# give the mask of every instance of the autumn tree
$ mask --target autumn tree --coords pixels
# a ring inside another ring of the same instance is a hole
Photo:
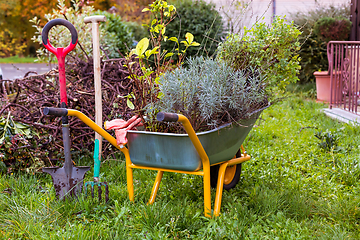
[[[95,9],[102,10],[108,10],[112,7],[116,5],[116,0],[96,0],[91,2],[87,3],[93,5]]]
[[[147,23],[150,18],[150,14],[146,14],[142,13],[143,8],[147,7],[147,6],[153,2],[153,0],[116,0],[116,6],[118,9],[118,14],[121,15],[122,19],[129,21],[141,23]]]
[[[4,53],[9,53],[5,55],[16,53],[21,55],[21,51],[15,51],[14,49],[20,46],[27,46],[26,49],[25,54],[29,54],[29,52],[35,52],[36,45],[31,43],[30,39],[35,31],[32,27],[29,21],[32,17],[37,16],[40,18],[44,16],[44,14],[54,7],[56,6],[56,2],[51,0],[14,0],[10,1],[1,1],[0,6],[0,27],[1,35],[6,35],[10,37],[8,43],[2,45],[0,50]]]
[[[44,17],[46,13],[49,13],[56,8],[57,1],[51,0],[0,0],[0,36],[5,36],[10,37],[8,41],[3,42],[0,47],[0,52],[11,54],[16,53],[21,55],[22,51],[18,51],[20,46],[26,51],[22,53],[26,55],[31,54],[35,54],[35,50],[40,46],[32,42],[31,37],[35,34],[35,30],[29,20],[35,17],[42,20],[41,24],[44,25],[46,24]],[[75,2],[83,4],[90,4],[94,5],[95,9],[107,10],[115,4],[115,0],[97,0],[93,1],[85,0],[74,0]],[[65,1],[69,7],[72,4],[70,0]]]

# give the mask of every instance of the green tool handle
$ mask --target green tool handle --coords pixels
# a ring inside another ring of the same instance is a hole
[[[94,178],[99,178],[100,168],[101,161],[99,156],[100,156],[99,151],[99,140],[97,139],[95,140],[94,155]]]

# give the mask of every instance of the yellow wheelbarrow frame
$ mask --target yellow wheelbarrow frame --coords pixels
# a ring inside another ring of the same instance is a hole
[[[220,164],[218,176],[213,214],[214,216],[218,216],[220,212],[225,175],[226,175],[226,170],[230,167],[244,162],[250,160],[251,156],[246,153],[242,145],[241,146],[242,153],[241,153],[240,157],[235,157],[232,159],[211,165],[208,156],[203,147],[199,139],[187,118],[180,114],[171,114],[172,121],[181,122],[201,159],[202,168],[194,171],[187,171],[137,165],[132,163],[128,148],[123,145],[117,145],[116,139],[81,112],[76,110],[60,108],[47,108],[48,115],[63,116],[75,116],[81,120],[92,129],[106,139],[110,143],[122,152],[124,153],[126,162],[127,186],[130,201],[134,201],[133,169],[141,169],[154,170],[158,171],[152,190],[148,204],[153,204],[164,172],[172,172],[196,175],[203,176],[204,200],[204,214],[207,218],[212,216],[211,198],[210,167],[216,165]],[[234,172],[230,169],[229,174],[233,176]],[[169,121],[166,116],[164,121]]]

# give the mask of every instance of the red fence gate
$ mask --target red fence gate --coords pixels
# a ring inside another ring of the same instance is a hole
[[[330,108],[338,107],[357,114],[358,112],[358,105],[360,108],[360,41],[330,41],[327,46],[327,53],[329,65],[328,71],[330,75],[331,81]]]

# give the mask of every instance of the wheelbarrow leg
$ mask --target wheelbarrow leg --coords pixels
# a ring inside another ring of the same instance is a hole
[[[210,164],[207,160],[207,162],[203,163],[203,168],[204,176],[203,174],[204,194],[204,215],[207,217],[211,217],[211,196],[210,171]]]
[[[127,177],[127,187],[129,195],[129,199],[130,201],[134,201],[134,195],[133,178],[133,171],[131,167],[126,167]]]
[[[225,173],[228,163],[227,162],[222,164],[221,164],[219,169],[217,185],[215,200],[214,209],[214,216],[218,216],[220,212],[222,197],[224,181]]]
[[[131,167],[130,167],[132,163],[131,162],[129,152],[129,150],[125,147],[121,145],[120,148],[120,150],[124,153],[125,157],[126,165],[127,185],[128,192],[129,196],[129,200],[133,202],[134,200],[134,195],[133,178],[133,171]]]
[[[153,204],[155,200],[159,186],[161,182],[163,174],[163,171],[158,171],[154,184],[152,190],[151,196],[149,200],[148,204]]]

